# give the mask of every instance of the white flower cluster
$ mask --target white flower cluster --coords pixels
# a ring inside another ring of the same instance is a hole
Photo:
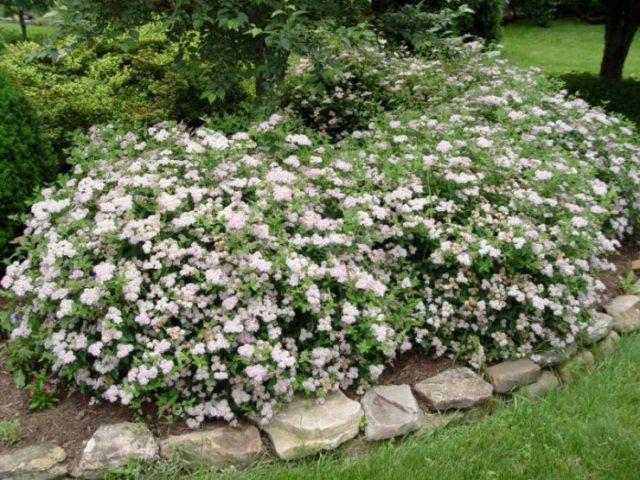
[[[599,298],[598,272],[611,267],[603,258],[617,249],[619,237],[630,233],[640,210],[640,147],[622,121],[546,87],[535,72],[522,72],[488,56],[476,54],[463,67],[449,73],[448,84],[458,93],[453,100],[413,111],[410,100],[400,112],[390,112],[336,144],[321,143],[313,133],[293,129],[284,115],[275,115],[252,131],[230,137],[203,128],[193,135],[174,125],[162,124],[141,135],[120,135],[113,129],[94,130],[71,176],[60,187],[43,190],[41,200],[32,207],[19,259],[9,267],[2,283],[18,312],[8,346],[26,343],[49,354],[53,373],[110,401],[126,404],[154,399],[195,426],[209,416],[233,421],[239,412],[251,412],[266,420],[298,390],[317,394],[372,381],[401,353],[416,348],[435,355],[457,354],[473,362],[528,354],[538,346],[561,346],[575,339],[589,322],[589,309]]]

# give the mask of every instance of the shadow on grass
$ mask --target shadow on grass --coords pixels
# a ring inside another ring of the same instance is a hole
[[[607,111],[622,114],[635,123],[640,129],[640,79],[630,79],[619,81],[602,80],[597,75],[586,73],[571,73],[557,77],[564,82],[569,92],[578,96],[584,99],[592,105],[601,106]]]

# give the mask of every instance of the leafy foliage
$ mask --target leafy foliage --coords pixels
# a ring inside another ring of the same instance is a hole
[[[19,419],[15,419],[10,421],[0,421],[0,445],[9,446],[17,445],[20,441],[20,423]]]
[[[434,1],[416,0],[401,1],[389,0],[373,1],[373,6],[378,22],[387,23],[397,23],[403,36],[420,37],[419,25],[423,24],[426,28],[425,34],[429,35],[428,30],[434,27],[440,29],[447,24],[452,13],[456,15],[455,30],[458,34],[474,36],[490,42],[498,40],[501,34],[501,26],[504,8],[504,0],[438,0]],[[394,35],[390,26],[384,29],[390,34]],[[415,18],[410,18],[412,13]]]
[[[192,123],[211,110],[207,100],[198,99],[205,86],[206,78],[212,72],[206,65],[202,65],[199,75],[186,75],[174,62],[179,46],[169,41],[156,25],[147,25],[139,30],[137,42],[128,44],[125,38],[96,37],[91,44],[76,48],[69,48],[73,40],[67,37],[58,43],[61,55],[56,61],[41,56],[40,46],[34,43],[11,45],[0,59],[0,67],[20,83],[33,104],[37,107],[40,123],[58,153],[70,145],[76,130],[84,131],[94,124],[125,122],[130,125],[154,123],[170,117]],[[229,87],[227,106],[232,109],[244,98],[241,87],[234,83]]]
[[[174,2],[163,0],[155,0],[143,3],[124,0],[101,0],[89,2],[82,0],[65,0],[60,2],[61,32],[71,32],[89,40],[98,32],[119,35],[125,31],[136,42],[136,27],[149,22],[159,22],[166,34],[180,46],[180,59],[185,70],[199,69],[203,62],[213,66],[216,75],[210,76],[206,91],[207,99],[224,101],[229,93],[229,86],[242,79],[255,79],[258,95],[264,95],[283,77],[290,53],[304,54],[317,43],[315,32],[328,22],[352,23],[367,2],[363,0],[336,0],[320,2],[313,0],[231,0]]]
[[[462,24],[463,32],[485,39],[491,42],[499,40],[501,35],[501,25],[503,17],[505,3],[504,0],[445,0],[438,8],[443,8],[448,5],[458,8],[462,5],[465,5],[473,11],[473,15],[466,15]]]
[[[54,163],[47,144],[43,139],[33,110],[28,100],[18,87],[4,76],[0,76],[0,258],[7,258],[12,250],[10,243],[20,230],[21,222],[16,216],[26,211],[26,202],[34,195],[34,191],[54,172]]]
[[[425,61],[412,59],[403,48],[399,50],[385,48],[386,39],[377,37],[365,29],[356,37],[352,37],[351,47],[345,47],[342,36],[327,36],[322,54],[309,58],[303,58],[293,66],[281,89],[281,95],[284,106],[301,117],[307,126],[335,138],[359,129],[366,129],[369,123],[376,115],[412,103],[414,108],[425,107],[433,100],[444,101],[443,95],[453,95],[458,91],[446,84],[448,72],[469,59],[467,55],[457,58],[461,51],[459,42],[453,39],[449,42],[442,38],[437,46],[430,42],[419,45],[429,50],[429,57],[437,57],[442,50],[447,61],[444,68],[441,60]]]
[[[509,8],[513,11],[530,19],[538,25],[545,27],[554,19],[562,2],[561,0],[513,0],[509,2]]]
[[[409,350],[466,358],[473,365],[574,342],[590,324],[590,310],[599,300],[599,273],[612,267],[605,258],[637,227],[640,211],[640,150],[636,134],[625,122],[558,91],[558,86],[533,71],[520,71],[473,43],[461,47],[457,64],[376,51],[371,58],[392,59],[375,85],[397,103],[371,117],[365,128],[343,133],[337,144],[301,126],[294,110],[276,113],[248,130],[229,136],[204,128],[192,132],[169,122],[135,133],[108,127],[92,130],[90,139],[73,150],[74,170],[34,203],[17,261],[8,268],[2,284],[14,313],[3,320],[13,367],[31,374],[47,368],[52,380],[90,391],[107,401],[139,406],[153,400],[164,414],[185,416],[193,428],[209,416],[235,421],[239,413],[253,413],[265,420],[297,392],[321,396],[332,390],[374,382],[389,362]],[[444,90],[433,90],[431,77],[414,73],[432,71]],[[41,364],[31,366],[27,351],[39,357]]]
[[[455,44],[459,42],[464,35],[461,23],[465,21],[468,16],[475,13],[464,4],[460,5],[455,9],[451,8],[445,8],[435,11],[426,8],[422,2],[414,5],[408,4],[396,10],[384,12],[376,18],[376,24],[386,39],[398,45],[404,45],[412,51],[429,56],[443,54],[454,50]]]

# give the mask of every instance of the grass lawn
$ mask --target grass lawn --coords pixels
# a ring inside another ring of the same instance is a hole
[[[604,25],[590,25],[575,19],[563,19],[552,22],[550,27],[546,28],[539,27],[525,22],[518,22],[508,25],[504,29],[503,43],[505,57],[515,64],[523,66],[539,66],[548,74],[558,75],[573,72],[581,72],[598,73],[604,45]],[[632,76],[640,78],[640,39],[638,34],[634,41],[625,66],[625,76]]]
[[[12,43],[21,40],[21,31],[18,23],[14,23],[0,22],[0,43]],[[30,40],[38,42],[52,34],[55,29],[54,27],[45,25],[33,25],[29,24],[27,27],[27,34]]]
[[[217,473],[203,468],[187,474],[177,462],[159,464],[151,467],[131,466],[126,473],[111,478],[168,480],[172,478],[246,480],[310,479],[378,480],[383,479],[474,479],[556,479],[560,480],[581,479],[625,480],[638,477],[640,469],[640,350],[640,334],[624,338],[619,350],[612,358],[601,361],[595,371],[534,401],[516,399],[514,404],[497,402],[493,415],[472,423],[462,423],[437,431],[413,436],[402,442],[387,442],[374,445],[361,443],[338,452],[304,461],[265,463],[244,471]],[[349,456],[350,450],[356,449],[365,450],[361,455]]]
[[[516,22],[505,27],[503,36],[504,56],[514,64],[525,67],[536,66],[542,68],[545,73],[559,78],[564,81],[569,91],[576,94],[594,105],[602,106],[608,111],[621,113],[640,126],[640,33],[636,36],[625,65],[625,80],[621,82],[604,81],[599,79],[598,74],[604,43],[604,26],[587,24],[574,19],[555,20],[548,28],[539,27],[525,22]]]

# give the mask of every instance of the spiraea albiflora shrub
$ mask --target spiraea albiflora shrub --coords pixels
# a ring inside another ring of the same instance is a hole
[[[278,406],[299,392],[320,397],[332,390],[374,383],[385,367],[403,352],[422,351],[435,356],[456,355],[476,364],[572,343],[590,322],[590,312],[603,287],[597,275],[611,266],[605,259],[636,224],[640,205],[640,150],[636,135],[624,121],[570,98],[536,72],[512,68],[493,53],[482,53],[470,44],[468,60],[447,74],[447,87],[456,92],[446,102],[414,103],[412,97],[334,143],[302,127],[294,114],[276,114],[249,130],[228,137],[205,128],[192,132],[167,122],[138,133],[94,128],[87,144],[76,148],[74,170],[33,205],[19,259],[9,267],[2,283],[13,311],[2,323],[10,338],[7,347],[15,362],[22,348],[37,353],[55,380],[90,392],[103,401],[133,404],[156,401],[162,412],[186,417],[194,428],[208,416],[233,422],[242,411],[268,420]],[[387,89],[404,88],[390,77]],[[408,68],[420,60],[405,58]]]

